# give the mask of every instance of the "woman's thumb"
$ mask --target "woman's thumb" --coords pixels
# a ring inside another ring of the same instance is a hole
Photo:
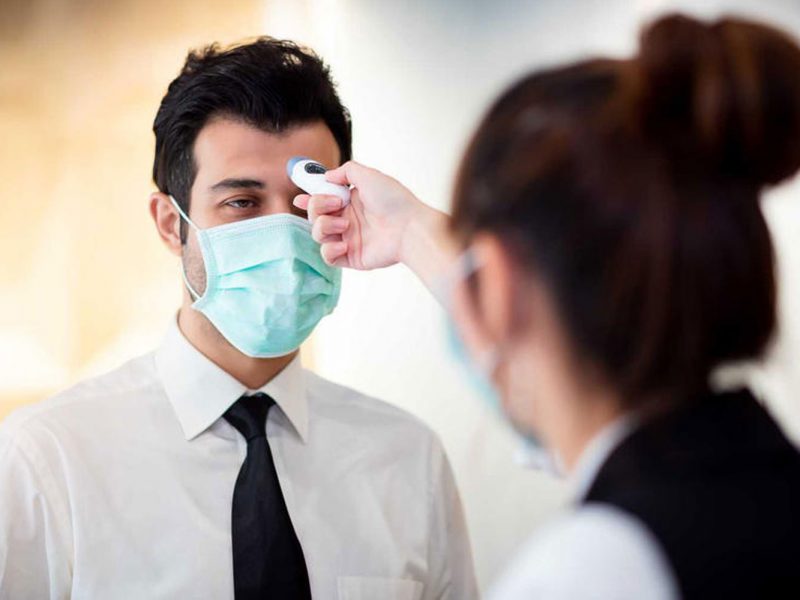
[[[326,172],[326,180],[332,183],[343,185],[353,185],[357,186],[364,172],[368,169],[361,164],[354,161],[348,161],[339,167]]]

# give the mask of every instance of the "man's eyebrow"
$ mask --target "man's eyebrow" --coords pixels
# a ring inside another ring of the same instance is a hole
[[[211,191],[227,190],[234,189],[250,189],[254,188],[258,189],[262,189],[266,187],[265,183],[260,180],[241,178],[227,178],[211,186]]]

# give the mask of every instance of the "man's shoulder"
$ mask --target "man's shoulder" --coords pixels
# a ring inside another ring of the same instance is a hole
[[[46,399],[19,408],[10,413],[0,424],[0,436],[10,438],[45,427],[49,424],[71,421],[79,422],[89,414],[101,407],[131,399],[140,398],[143,390],[157,384],[151,352],[128,361],[117,368],[103,374],[87,378]]]
[[[399,407],[341,384],[334,382],[308,370],[306,374],[308,385],[309,400],[314,414],[318,417],[351,423],[358,426],[358,430],[368,432],[374,437],[380,438],[387,435],[394,436],[402,436],[415,441],[425,441],[438,447],[440,443],[438,437],[428,425],[418,417]]]

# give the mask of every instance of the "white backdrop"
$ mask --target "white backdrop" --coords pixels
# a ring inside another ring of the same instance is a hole
[[[674,7],[705,16],[729,10],[765,18],[800,33],[800,2],[796,0],[761,0],[676,2],[653,0],[542,0],[525,2],[461,0],[273,0],[266,4],[262,32],[312,45],[330,64],[344,100],[353,113],[355,158],[397,176],[429,204],[447,210],[454,172],[466,141],[489,102],[516,77],[530,69],[599,53],[617,55],[632,51],[641,22]],[[514,446],[508,432],[485,410],[460,378],[442,340],[442,315],[437,305],[402,266],[379,273],[346,273],[340,307],[318,329],[313,346],[315,367],[323,375],[403,407],[420,416],[441,435],[455,470],[469,521],[480,581],[483,587],[495,578],[518,546],[565,500],[564,485],[544,475],[518,468],[512,460]],[[800,408],[790,392],[800,389],[800,321],[791,309],[800,304],[800,186],[792,184],[778,191],[766,208],[779,247],[783,331],[768,366],[755,371],[757,385],[769,394],[773,407],[796,438],[800,438]]]

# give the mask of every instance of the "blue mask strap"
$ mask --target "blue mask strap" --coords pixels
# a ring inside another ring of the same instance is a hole
[[[183,219],[198,232],[201,231],[193,222],[183,210],[172,195],[168,195],[173,205]],[[189,282],[182,261],[181,269],[181,273],[184,283],[195,302],[200,296]]]

